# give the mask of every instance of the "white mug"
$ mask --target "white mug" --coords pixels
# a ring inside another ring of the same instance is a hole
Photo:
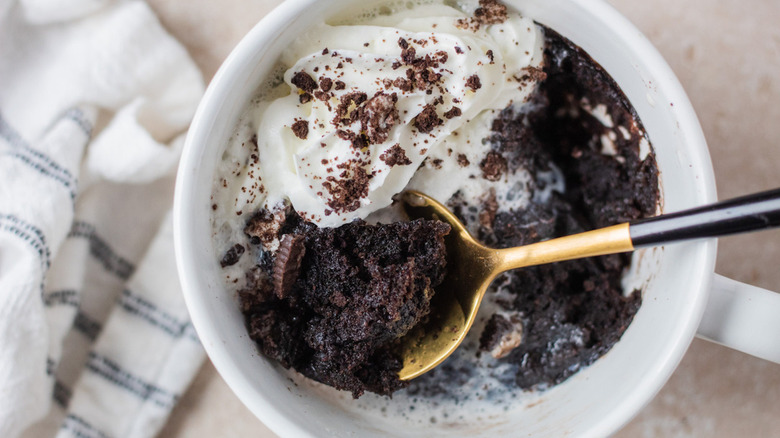
[[[225,291],[212,242],[209,216],[210,196],[218,162],[241,111],[287,45],[311,23],[374,0],[317,1],[313,0],[288,0],[258,23],[231,53],[210,84],[191,125],[178,174],[174,211],[175,239],[179,275],[193,323],[208,354],[221,376],[248,408],[273,431],[282,436],[405,436],[428,436],[445,433],[449,436],[607,436],[622,427],[658,392],[675,369],[697,331],[700,336],[766,359],[780,363],[780,295],[714,275],[716,240],[706,240],[647,250],[634,255],[634,272],[626,282],[643,288],[643,303],[623,337],[610,352],[563,383],[530,399],[525,405],[496,416],[456,427],[441,424],[413,425],[369,414],[349,401],[335,401],[332,392],[313,385],[296,385],[284,370],[261,355],[247,333],[236,297]],[[602,0],[504,0],[508,4],[573,41],[593,57],[612,76],[634,106],[653,144],[660,173],[661,212],[668,213],[716,201],[715,183],[707,146],[690,102],[668,65],[640,32]]]

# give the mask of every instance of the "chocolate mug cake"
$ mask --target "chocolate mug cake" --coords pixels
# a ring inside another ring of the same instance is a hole
[[[447,270],[443,241],[449,227],[437,221],[406,221],[392,197],[407,188],[423,191],[446,203],[481,241],[495,247],[517,246],[652,215],[658,206],[658,176],[652,148],[634,109],[609,75],[580,48],[548,28],[495,1],[481,0],[478,5],[434,1],[411,4],[389,2],[374,15],[356,16],[315,27],[287,51],[238,124],[225,154],[213,192],[212,220],[217,263],[222,265],[227,289],[238,295],[249,333],[263,354],[313,379],[360,396],[365,391],[388,395],[400,389],[418,399],[451,396],[462,385],[487,372],[507,390],[542,388],[559,383],[605,354],[620,338],[641,304],[641,292],[622,290],[621,279],[630,262],[630,255],[613,255],[528,268],[503,274],[490,287],[478,321],[464,346],[434,371],[410,382],[399,381],[398,339],[427,314],[429,301]]]

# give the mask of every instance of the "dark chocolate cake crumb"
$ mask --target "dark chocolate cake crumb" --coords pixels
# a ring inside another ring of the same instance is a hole
[[[336,116],[333,121],[334,126],[349,125],[358,120],[359,118],[359,113],[358,109],[368,98],[366,92],[356,91],[347,93],[341,96],[339,104],[336,110]]]
[[[266,209],[259,209],[247,222],[244,232],[249,236],[256,239],[265,246],[268,246],[277,239],[281,224],[284,220],[286,215],[286,210],[278,210],[273,213]]]
[[[544,81],[547,77],[547,73],[543,69],[531,66],[529,66],[522,69],[523,74],[519,77],[514,77],[517,81],[522,83],[531,82],[540,82]]]
[[[480,212],[478,217],[481,225],[488,229],[492,229],[496,216],[499,207],[498,204],[495,189],[491,188],[483,204],[483,208]]]
[[[385,152],[381,154],[379,158],[384,162],[390,167],[398,165],[408,165],[413,162],[407,157],[403,148],[401,148],[399,144],[395,144]]]
[[[221,267],[225,267],[230,266],[236,264],[245,250],[244,246],[240,244],[235,244],[227,250],[220,262]]]
[[[295,136],[301,139],[306,139],[308,135],[309,128],[308,127],[308,122],[304,120],[298,120],[293,123],[291,128]]]
[[[499,24],[504,22],[508,19],[507,7],[496,0],[479,0],[479,7],[475,9],[473,17],[457,19],[456,23],[456,27],[463,29],[469,29],[475,31],[479,29],[481,25],[486,25]]]
[[[368,137],[364,134],[356,134],[355,132],[346,130],[340,129],[336,131],[336,135],[341,139],[350,142],[352,147],[357,150],[361,150],[369,145],[369,141]]]
[[[506,6],[495,0],[479,0],[479,6],[474,12],[474,17],[477,22],[488,25],[493,24],[499,24],[505,22],[508,17]]]
[[[319,83],[320,87],[322,91],[326,92],[330,91],[331,88],[333,84],[333,80],[327,77],[321,77]]]
[[[319,100],[324,102],[328,102],[332,95],[329,93],[318,90],[317,90],[315,91],[314,92],[314,97]]]
[[[309,74],[304,71],[299,71],[293,75],[291,79],[291,83],[300,89],[307,93],[312,93],[317,87],[317,83]]]
[[[372,144],[377,144],[385,142],[389,135],[390,130],[399,122],[399,114],[396,105],[398,98],[396,93],[389,94],[379,91],[363,105],[360,112],[361,128]]]
[[[348,162],[337,165],[337,168],[343,170],[338,177],[330,176],[326,177],[323,187],[329,192],[330,196],[326,204],[336,212],[350,212],[356,210],[360,207],[360,201],[368,195],[368,187],[371,177],[359,163],[355,162]]]
[[[394,86],[404,92],[409,92],[413,90],[413,84],[411,80],[403,78],[396,78],[393,82],[393,86]]]
[[[346,83],[340,80],[336,80],[335,83],[334,89],[337,90],[344,90],[346,87]]]
[[[481,81],[478,75],[474,74],[467,78],[465,85],[473,91],[475,91],[481,88]]]
[[[456,106],[454,106],[449,110],[447,111],[443,114],[445,118],[450,119],[461,116],[462,112],[460,108]]]
[[[470,162],[465,154],[461,153],[457,155],[457,161],[460,167],[466,167],[470,165]]]
[[[482,177],[490,181],[498,181],[504,173],[506,173],[508,168],[507,161],[501,154],[495,151],[490,151],[480,163],[480,167],[483,173]]]
[[[447,61],[448,55],[446,51],[438,51],[433,54],[427,54],[421,57],[417,57],[416,49],[409,44],[407,40],[400,38],[397,42],[402,49],[401,58],[401,62],[395,61],[393,64],[393,69],[399,68],[403,65],[409,66],[405,73],[406,75],[406,80],[401,78],[394,80],[393,85],[404,91],[409,91],[415,88],[425,91],[431,95],[432,88],[440,82],[442,77],[441,73],[437,73],[433,69],[438,67]],[[424,46],[427,41],[414,41]]]
[[[402,365],[398,350],[399,339],[428,314],[433,291],[445,276],[446,258],[443,237],[450,232],[449,225],[439,221],[419,220],[374,226],[358,221],[336,228],[319,228],[295,217],[283,227],[296,237],[291,240],[285,235],[282,242],[302,239],[304,249],[299,272],[288,293],[270,296],[266,290],[244,290],[240,295],[250,335],[266,356],[276,360],[285,367],[291,367],[308,377],[339,389],[350,391],[358,398],[365,390],[387,395],[409,384],[399,380],[397,374]]]
[[[436,127],[443,124],[443,120],[437,115],[435,107],[431,104],[426,104],[421,112],[414,118],[413,125],[420,133],[429,133]]]
[[[401,53],[401,59],[404,64],[409,65],[413,64],[416,58],[416,49],[412,47],[408,47],[407,43],[406,46]],[[399,40],[406,44],[406,40],[402,39]],[[398,43],[403,47],[405,45]]]

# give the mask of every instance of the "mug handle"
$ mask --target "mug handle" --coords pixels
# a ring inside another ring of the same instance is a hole
[[[717,274],[713,274],[710,297],[697,333],[699,337],[757,357],[780,364],[780,294],[736,281]]]

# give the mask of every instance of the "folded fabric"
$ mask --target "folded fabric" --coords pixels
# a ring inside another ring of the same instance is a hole
[[[156,434],[205,358],[185,308],[175,270],[170,215],[175,170],[185,131],[203,91],[203,78],[185,50],[164,29],[143,1],[74,0],[0,0],[0,395],[0,437],[150,437]]]

